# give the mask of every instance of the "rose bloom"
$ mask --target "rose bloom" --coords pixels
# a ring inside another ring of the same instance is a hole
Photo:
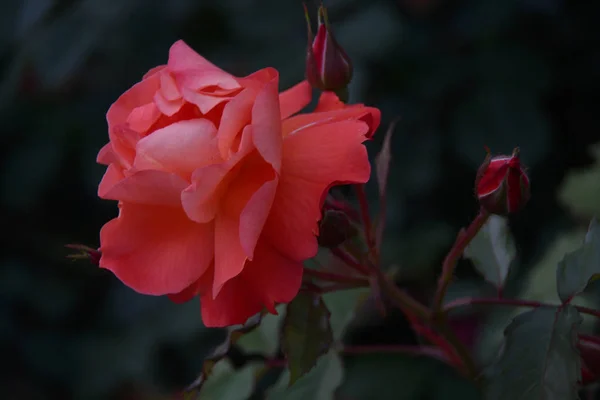
[[[110,142],[98,153],[98,162],[108,166],[98,190],[100,198],[118,200],[119,215],[104,226],[100,233],[101,267],[110,270],[125,284],[139,293],[150,295],[168,295],[174,302],[185,302],[199,294],[203,321],[206,326],[219,327],[243,323],[251,316],[265,309],[275,314],[275,304],[292,301],[301,286],[303,261],[316,255],[318,228],[324,198],[332,185],[367,182],[370,175],[370,166],[363,142],[372,136],[380,121],[380,110],[360,105],[344,106],[333,93],[323,93],[313,113],[295,114],[311,101],[311,88],[305,81],[283,92],[278,93],[278,71],[269,67],[243,78],[232,76],[198,55],[181,40],[170,48],[168,64],[151,70],[111,106],[107,114]]]

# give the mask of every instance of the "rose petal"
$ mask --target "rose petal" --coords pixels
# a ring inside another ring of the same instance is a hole
[[[201,298],[202,319],[206,327],[221,327],[243,323],[250,317],[261,311],[265,307],[275,314],[275,303],[286,303],[292,300],[298,292],[302,281],[303,265],[299,262],[295,262],[283,256],[264,241],[259,241],[256,248],[254,261],[247,261],[241,274],[226,283],[217,297],[213,299],[210,293],[203,294]]]
[[[149,78],[161,71],[167,67],[166,65],[161,65],[151,69],[144,75],[142,79],[144,80]]]
[[[125,178],[123,171],[124,170],[114,163],[109,165],[99,185],[98,190],[98,196],[101,198],[105,198],[106,194],[110,192],[113,187],[119,182]]]
[[[244,161],[242,169],[232,182],[222,201],[215,223],[215,267],[213,289],[213,296],[217,295],[225,283],[239,274],[242,270],[247,259],[253,256],[254,248],[269,212],[277,184],[275,174],[272,167],[254,153],[254,157],[249,157]],[[244,218],[242,223],[242,214]]]
[[[317,250],[316,234],[318,230],[317,222],[321,217],[321,207],[324,196],[331,185],[342,183],[362,183],[368,181],[370,174],[370,166],[366,149],[362,143],[369,128],[364,122],[348,120],[334,123],[317,125],[302,130],[284,140],[282,173],[272,209],[263,232],[270,242],[285,255],[295,260],[301,261],[314,256]]]
[[[308,81],[304,80],[298,84],[280,93],[279,96],[281,115],[282,120],[296,113],[309,104],[312,98],[312,89]]]
[[[158,205],[180,206],[181,202],[181,193],[189,184],[178,175],[162,171],[148,170],[136,171],[127,177],[116,179],[118,176],[113,163],[108,169],[99,188],[98,196],[104,199],[117,200],[132,203]]]
[[[157,107],[159,111],[163,114],[167,116],[172,116],[178,112],[181,109],[185,102],[183,98],[179,98],[175,100],[171,101],[167,100],[164,96],[161,91],[157,91],[153,98],[154,103]]]
[[[273,202],[277,187],[278,179],[276,178],[271,181],[265,183],[251,196],[248,202],[245,206],[240,216],[240,243],[249,260],[252,260],[254,256],[254,251],[265,223],[268,217]]]
[[[247,88],[251,88],[255,90],[259,90],[272,80],[278,76],[278,72],[275,68],[269,67],[257,71],[245,77],[241,78],[237,78],[237,80],[242,87]]]
[[[130,129],[140,133],[146,133],[150,128],[160,117],[161,113],[155,103],[148,103],[132,110],[126,121]]]
[[[212,290],[212,298],[216,297],[222,289],[224,284],[228,281],[241,273],[247,258],[246,254],[241,246],[239,236],[239,215],[232,212],[222,212],[218,213],[215,219],[215,266]]]
[[[251,120],[253,103],[257,95],[257,91],[250,89],[245,89],[228,102],[224,108],[218,132],[218,145],[221,156],[225,159],[229,158],[231,152],[231,148],[237,135],[241,133],[242,129],[249,124]]]
[[[101,148],[98,154],[96,159],[97,163],[108,166],[109,164],[118,162],[118,158],[114,153],[113,148],[112,150],[112,145],[110,142]]]
[[[213,123],[206,119],[194,119],[177,122],[156,131],[142,139],[138,142],[136,148],[137,152],[133,167],[139,170],[154,169],[178,174],[188,180],[195,169],[220,162],[221,158],[218,152],[216,142],[216,129]]]
[[[279,172],[281,165],[281,148],[282,144],[281,125],[278,91],[278,79],[277,77],[265,85],[256,97],[252,110],[252,115],[253,141],[257,149],[264,159],[266,161],[272,165],[275,171]]]
[[[216,96],[209,94],[199,93],[192,90],[188,88],[184,87],[182,90],[183,98],[187,101],[197,106],[200,111],[204,114],[208,114],[211,110],[220,104],[226,101],[230,100],[230,97]]]
[[[197,169],[192,175],[191,180],[191,185],[184,190],[181,195],[181,199],[183,207],[190,219],[199,222],[208,222],[214,218],[220,206],[221,199],[239,170],[239,163],[252,151],[253,147],[251,142],[252,138],[252,131],[251,126],[246,126],[242,134],[242,141],[239,152],[225,163],[212,165]]]
[[[160,83],[161,81],[160,91],[163,96],[165,100],[170,101],[178,100],[182,97],[174,78],[168,70],[163,70],[160,74]]]
[[[222,70],[201,56],[192,49],[183,41],[180,40],[173,44],[169,52],[168,69],[175,74],[178,81],[187,74],[190,78],[181,85],[193,90],[198,90],[208,86],[217,86],[223,89],[238,89],[240,86],[234,77],[228,73]],[[195,71],[198,73],[192,74],[188,74]]]
[[[180,292],[197,280],[208,269],[213,257],[213,231],[212,224],[198,224],[190,221],[180,208],[121,203],[119,217],[112,220],[103,227],[100,233],[102,255],[99,266],[111,270],[123,283],[140,293],[152,295],[162,295]]]
[[[154,73],[132,87],[119,97],[116,102],[112,104],[107,113],[107,120],[109,127],[109,132],[114,127],[126,123],[130,113],[136,108],[153,102],[154,95],[160,87],[160,79],[159,74]]]
[[[341,101],[337,95],[333,92],[329,91],[325,91],[320,94],[319,100],[314,112],[322,112],[338,110],[343,109],[350,107],[350,106]],[[356,104],[352,106],[362,106],[362,104]]]
[[[283,135],[286,136],[294,133],[303,128],[325,123],[347,120],[361,120],[369,125],[369,130],[366,136],[370,138],[378,127],[381,119],[381,114],[379,109],[358,104],[346,106],[343,108],[338,108],[327,105],[331,98],[325,91],[321,96],[320,104],[326,104],[320,109],[324,111],[304,114],[299,114],[284,120],[282,124]]]

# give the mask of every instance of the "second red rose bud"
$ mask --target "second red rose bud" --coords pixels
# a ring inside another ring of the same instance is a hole
[[[492,214],[505,215],[516,212],[524,207],[530,197],[530,181],[520,160],[519,155],[519,150],[517,147],[511,156],[504,155],[492,157],[489,153],[477,174],[475,185],[476,194],[481,206],[488,212]]]
[[[305,14],[308,32],[308,43],[306,59],[306,77],[311,86],[324,91],[330,91],[339,92],[345,90],[351,79],[353,70],[351,60],[343,49],[336,40],[332,32],[327,15],[327,9],[321,4],[318,10],[318,24],[316,36],[314,36],[311,28],[311,24],[306,5],[304,3]]]

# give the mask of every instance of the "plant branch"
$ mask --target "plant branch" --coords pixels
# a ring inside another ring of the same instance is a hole
[[[414,356],[424,356],[434,358],[449,364],[452,364],[446,354],[438,348],[434,346],[407,345],[387,344],[385,345],[344,345],[340,350],[341,353],[349,355],[357,355],[383,353],[387,354],[389,353],[404,354]]]
[[[526,307],[534,308],[541,307],[557,307],[561,306],[537,301],[533,301],[517,299],[499,298],[460,298],[449,303],[444,307],[443,312],[446,313],[453,309],[470,305],[492,305],[503,306]],[[600,318],[600,311],[581,306],[573,305],[579,312]]]
[[[430,312],[428,308],[416,300],[405,291],[399,288],[378,268],[372,268],[376,275],[378,283],[384,294],[389,298],[392,303],[406,314],[412,314],[422,320],[429,320],[430,316]]]
[[[352,221],[356,222],[360,222],[360,217],[355,209],[345,202],[336,199],[330,195],[327,196],[324,204],[324,208],[327,209],[340,211],[345,213]]]
[[[446,340],[453,348],[462,362],[461,366],[463,370],[473,381],[477,382],[479,374],[472,357],[468,349],[458,337],[454,331],[447,322],[445,315],[440,315],[436,320],[436,326],[437,328]]]
[[[444,298],[447,290],[452,280],[456,264],[467,246],[476,235],[488,219],[489,213],[482,208],[481,208],[477,216],[468,227],[466,230],[460,232],[452,248],[444,260],[442,269],[442,273],[438,281],[437,289],[432,307],[433,314],[437,314],[441,310]]]
[[[342,283],[355,284],[366,287],[369,286],[369,282],[366,278],[351,277],[338,274],[320,271],[308,268],[304,268],[304,274],[326,281]]]
[[[360,207],[361,214],[363,222],[364,231],[365,239],[371,255],[376,256],[375,242],[373,236],[372,224],[370,216],[368,202],[365,190],[364,185],[360,184],[356,184],[355,187]]]
[[[437,359],[452,366],[451,361],[444,352],[434,346],[406,345],[391,344],[361,345],[347,345],[339,344],[338,350],[340,354],[349,355],[363,355],[383,353],[384,354],[403,354],[417,357],[422,356]],[[287,360],[279,358],[268,358],[259,354],[248,354],[245,361],[263,361],[268,368],[282,368],[287,366]]]
[[[305,282],[306,287],[300,289],[306,292],[309,292],[317,294],[322,294],[344,290],[354,289],[357,288],[366,287],[363,283],[343,283],[333,284],[326,286],[321,287],[314,284],[308,285],[307,286]]]
[[[368,268],[364,266],[356,260],[349,254],[345,251],[339,247],[330,249],[331,253],[342,261],[348,266],[352,268],[361,273],[361,275],[370,275]]]

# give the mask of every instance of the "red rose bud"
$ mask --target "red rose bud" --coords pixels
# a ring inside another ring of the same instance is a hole
[[[582,362],[582,384],[584,384],[599,380],[600,372],[600,338],[587,335],[579,335],[578,348]]]
[[[67,257],[74,260],[83,259],[88,259],[93,264],[97,266],[99,263],[101,256],[101,252],[98,250],[84,245],[78,244],[69,244],[64,247],[79,251],[76,253],[67,255]]]
[[[530,182],[520,161],[518,148],[516,148],[511,156],[501,156],[491,157],[488,149],[488,155],[484,163],[480,168],[478,172],[475,184],[477,197],[482,207],[490,213],[494,214],[503,215],[516,212],[523,208],[529,199],[530,195]]]
[[[324,212],[322,220],[320,221],[318,242],[321,247],[330,248],[335,248],[350,238],[356,235],[358,231],[355,226],[351,223],[348,217],[344,212],[336,210],[328,210]]]
[[[348,56],[342,47],[338,43],[333,34],[328,20],[326,8],[321,4],[318,10],[318,24],[316,37],[313,37],[310,20],[306,6],[304,3],[305,14],[308,30],[308,44],[306,60],[306,77],[309,83],[314,87],[324,91],[342,91],[346,88],[350,81],[352,76],[352,65]]]
[[[597,381],[596,377],[589,369],[582,360],[581,369],[581,379],[579,382],[580,385],[584,386]]]

